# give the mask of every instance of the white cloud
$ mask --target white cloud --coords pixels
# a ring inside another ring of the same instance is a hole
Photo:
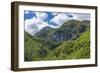
[[[59,14],[60,13],[54,12],[51,14],[55,16]]]
[[[70,14],[74,17],[70,18],[71,19],[78,20],[78,15],[76,14]]]
[[[76,13],[78,14],[75,13],[71,14],[73,17],[69,19],[81,20],[80,21],[86,20],[90,20],[90,14],[86,14],[80,13],[81,14]]]
[[[34,17],[31,19],[29,19],[25,20],[25,29],[26,29],[30,26],[34,25],[38,26],[36,25],[41,25],[44,21],[38,18]],[[40,29],[40,28],[39,27],[39,29]]]
[[[38,30],[37,26],[33,25],[31,25],[27,27],[25,31],[31,34],[32,35],[36,34],[39,30]]]
[[[30,25],[36,23],[36,17],[31,18],[33,19],[26,19],[25,22],[25,26]]]
[[[68,16],[64,13],[61,13],[55,16],[55,17],[50,20],[50,22],[58,25],[58,26],[62,25],[65,21],[69,20]]]
[[[65,13],[51,13],[55,16],[50,20],[50,24],[46,21],[45,20],[48,16],[49,15],[45,12],[34,12],[36,16],[34,16],[34,17],[30,19],[26,19],[25,22],[25,31],[26,31],[32,35],[33,35],[38,32],[43,28],[48,26],[49,27],[54,28],[58,28],[65,22],[71,19],[82,20],[86,19],[90,19],[90,15],[81,14],[77,14],[73,13],[69,15],[72,15],[74,17],[67,17],[69,16]],[[57,24],[57,26],[52,25],[52,23],[55,24]],[[28,13],[27,11],[26,13]]]
[[[38,30],[40,30],[45,27],[50,25],[46,22],[41,22],[43,23],[37,24]]]
[[[90,20],[90,14],[76,14],[78,15],[78,19],[82,21],[85,20]]]
[[[56,29],[54,28],[59,28],[59,26],[49,25],[49,27],[53,28]]]
[[[26,31],[32,35],[34,35],[37,31],[38,33],[38,29],[36,25],[34,24],[38,21],[36,21],[37,19],[38,18],[34,17],[31,19],[26,19],[25,22],[25,31]]]
[[[33,35],[43,28],[49,25],[48,24],[46,21],[45,23],[43,19],[40,18],[43,17],[43,16],[36,17],[34,15],[34,17],[30,19],[26,19],[25,22],[25,31],[26,31],[32,35]],[[44,16],[44,17],[45,17],[46,16]]]
[[[25,14],[29,14],[30,12],[29,11],[25,11]]]
[[[42,19],[40,20],[45,20],[48,16],[48,14],[44,12],[35,12],[37,18]]]

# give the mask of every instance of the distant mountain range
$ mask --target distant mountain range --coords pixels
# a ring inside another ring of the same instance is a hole
[[[71,20],[68,21],[68,22],[64,23],[61,27],[54,29],[50,27],[45,27],[34,35],[34,37],[38,37],[38,38],[46,40],[50,39],[50,40],[58,42],[61,41],[65,41],[76,38],[78,36],[79,36],[80,33],[85,32],[88,28],[89,30],[89,27],[90,25],[86,23],[90,23],[86,21]]]
[[[25,31],[24,41],[25,43],[24,48],[25,46],[25,61],[33,61],[37,60],[35,61],[45,60],[49,60],[66,59],[83,58],[89,58],[90,44],[90,39],[89,35],[90,37],[89,31],[90,33],[90,21],[84,20],[86,21],[70,20],[68,21],[63,24],[58,28],[55,29],[51,27],[47,26],[42,29],[33,36],[31,35]],[[79,56],[74,54],[76,53],[74,52],[76,51]],[[81,56],[79,55],[83,55],[84,56]],[[81,52],[84,51],[84,53]],[[74,55],[76,56],[72,57]],[[88,44],[85,44],[86,43]],[[70,56],[67,56],[68,55]]]

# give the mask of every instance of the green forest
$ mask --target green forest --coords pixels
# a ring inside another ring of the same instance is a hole
[[[43,29],[38,32],[33,36],[28,33],[24,31],[24,60],[27,61],[37,61],[54,60],[61,60],[78,59],[85,59],[90,58],[90,21],[85,20],[83,21],[74,20],[70,20],[66,22],[60,27],[55,29],[48,27],[43,28]]]

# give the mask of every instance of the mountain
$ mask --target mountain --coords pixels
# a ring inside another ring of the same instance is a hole
[[[90,33],[89,32],[85,32],[81,34],[79,38],[74,41],[66,41],[61,44],[61,45],[56,48],[55,49],[52,53],[51,53],[44,59],[48,60],[52,60],[57,59],[57,60],[66,59],[80,59],[84,58],[82,59],[89,58],[90,58]]]
[[[38,32],[33,36],[38,37],[42,39],[47,39],[54,33],[56,29],[54,29],[50,27],[46,26],[48,27],[45,27]]]
[[[24,35],[24,43],[25,41],[24,46],[25,50],[24,53],[25,55],[24,60],[27,61],[34,61],[49,60],[53,60],[70,59],[83,59],[83,58],[85,59],[90,57],[90,22],[88,21],[82,21],[74,20],[70,20],[66,22],[60,27],[55,29],[47,26],[48,27],[45,27],[38,32],[33,36],[28,33],[25,30]]]
[[[86,27],[83,22],[76,20],[68,20],[70,21],[66,22],[57,30],[55,31],[57,32],[53,33],[52,38],[53,40],[58,42],[59,41],[64,41],[72,39],[74,37],[78,37],[80,33],[86,32],[85,31]]]
[[[82,21],[87,24],[90,24],[90,22],[91,21],[87,20]]]
[[[80,35],[78,34],[82,33],[86,31],[86,28],[88,28],[86,25],[86,23],[81,21],[75,20],[69,20],[69,21],[64,23],[60,28],[55,29],[48,27],[44,28],[39,32],[35,34],[35,37],[37,37],[41,39],[48,40],[50,40],[54,42],[62,42],[68,40],[75,39]]]

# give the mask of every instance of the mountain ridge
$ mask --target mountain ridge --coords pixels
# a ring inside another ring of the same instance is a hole
[[[74,59],[89,58],[90,56],[90,32],[89,28],[90,30],[90,24],[89,26],[88,22],[79,21],[75,20],[71,20],[66,22],[59,28],[55,29],[49,28],[51,27],[46,27],[39,32],[33,36],[26,32],[24,32],[24,39],[25,45],[24,43],[25,51],[25,56],[24,60],[27,61],[33,61],[50,60],[57,60],[70,59]]]

